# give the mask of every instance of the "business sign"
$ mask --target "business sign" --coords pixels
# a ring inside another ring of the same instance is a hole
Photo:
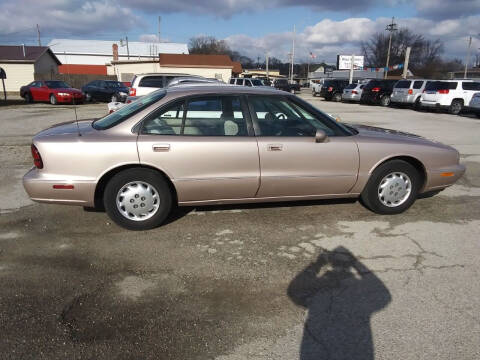
[[[351,66],[351,60],[352,56],[350,55],[337,55],[337,69],[340,70],[350,70]],[[364,65],[364,56],[354,56],[354,69],[363,69]]]

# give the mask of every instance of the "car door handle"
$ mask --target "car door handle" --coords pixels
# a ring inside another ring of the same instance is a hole
[[[170,144],[153,144],[152,146],[152,150],[155,152],[168,152],[170,149]]]
[[[283,147],[283,145],[281,144],[269,144],[267,147],[268,151],[282,151]]]

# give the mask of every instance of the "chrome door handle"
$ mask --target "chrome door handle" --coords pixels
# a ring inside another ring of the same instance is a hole
[[[168,152],[170,149],[170,144],[153,144],[152,146],[152,150],[155,152]]]
[[[283,147],[283,145],[281,144],[269,144],[267,147],[268,151],[282,151]]]

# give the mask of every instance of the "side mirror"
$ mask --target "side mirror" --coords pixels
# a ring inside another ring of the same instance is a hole
[[[320,130],[322,129],[317,129],[315,136],[315,142],[317,143],[321,143],[326,141],[328,137],[324,130]]]

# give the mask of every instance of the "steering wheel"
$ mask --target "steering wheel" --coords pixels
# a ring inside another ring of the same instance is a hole
[[[277,114],[274,116],[279,120],[283,120],[287,119],[287,116],[285,114],[281,113]]]

